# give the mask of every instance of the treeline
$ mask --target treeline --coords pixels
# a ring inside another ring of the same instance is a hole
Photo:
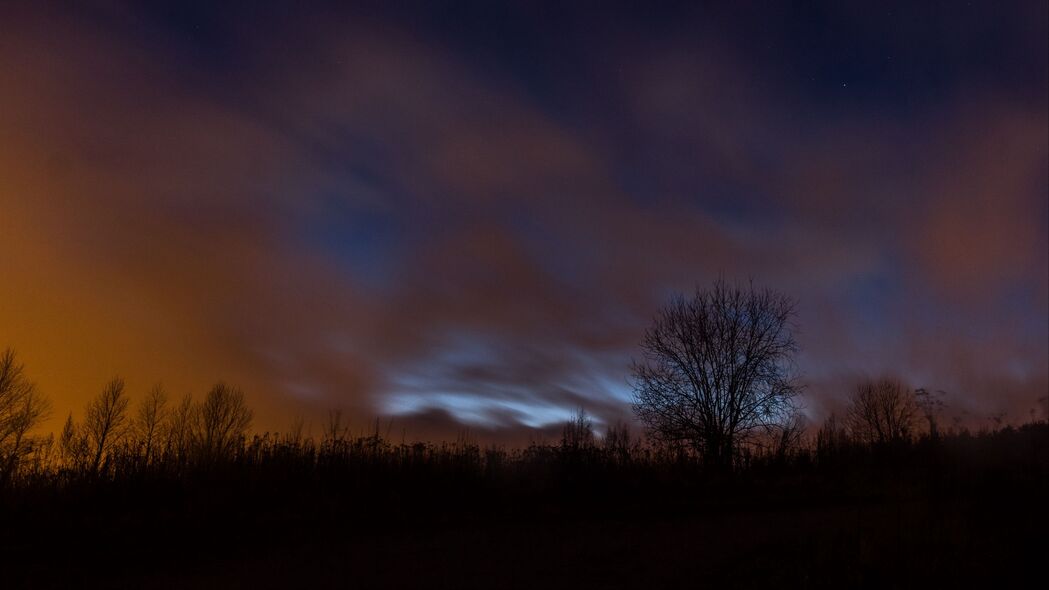
[[[715,585],[758,587],[770,580],[805,587],[900,587],[902,578],[936,586],[946,581],[999,580],[1002,567],[1014,572],[1043,555],[1047,516],[1043,499],[1049,488],[1049,423],[1034,419],[1020,426],[995,424],[973,431],[959,424],[942,425],[942,396],[911,390],[891,378],[860,382],[843,414],[815,428],[799,423],[746,439],[734,449],[730,472],[703,460],[695,446],[651,439],[620,423],[599,434],[583,410],[564,425],[559,440],[516,448],[480,445],[464,437],[448,443],[393,442],[377,427],[353,433],[341,412],[331,411],[319,437],[305,435],[299,425],[284,433],[251,433],[252,413],[241,390],[220,382],[199,398],[170,399],[160,387],[133,401],[121,380],[111,380],[78,416],[68,416],[59,435],[33,433],[50,409],[10,351],[0,357],[0,451],[5,475],[0,494],[0,565],[13,587],[195,587],[194,571],[224,572],[237,563],[252,565],[210,585],[301,585],[303,574],[316,586],[342,580],[342,563],[353,561],[352,579],[369,586],[416,587],[420,576],[437,575],[436,587],[489,587],[514,571],[519,587],[560,586],[607,573],[610,587],[677,587],[701,574]],[[606,547],[582,562],[568,558],[590,547]],[[477,554],[494,569],[473,573]],[[743,570],[754,585],[735,583]],[[537,563],[558,564],[547,570],[533,570]]]
[[[515,448],[479,444],[462,434],[456,442],[394,442],[376,428],[352,433],[341,411],[330,412],[319,436],[304,435],[301,422],[284,433],[252,433],[252,412],[239,388],[220,382],[202,395],[173,399],[159,386],[134,401],[120,378],[111,381],[55,435],[37,432],[52,410],[10,350],[0,356],[0,580],[13,587],[268,587],[345,585],[348,578],[366,587],[692,587],[701,581],[717,587],[840,587],[971,586],[976,579],[999,587],[1044,558],[1049,521],[1049,408],[1016,426],[996,415],[974,429],[972,420],[946,420],[945,395],[888,378],[865,379],[854,385],[841,412],[816,425],[806,423],[797,401],[802,385],[793,372],[792,300],[772,291],[717,283],[710,289],[676,299],[658,316],[643,341],[644,358],[633,366],[634,412],[645,431],[637,434],[622,421],[598,431],[583,409],[563,426],[559,439]]]
[[[59,436],[34,434],[34,430],[50,413],[50,402],[38,392],[11,350],[7,350],[0,357],[0,456],[3,483],[46,474],[62,474],[66,476],[118,477],[122,474],[147,469],[178,470],[190,464],[209,464],[235,459],[245,452],[248,430],[253,416],[240,389],[221,383],[215,384],[199,402],[188,395],[173,404],[161,386],[156,386],[133,408],[122,378],[112,379],[87,405],[79,422],[70,412]]]
[[[86,407],[80,420],[69,414],[59,436],[34,434],[33,429],[50,413],[50,405],[29,380],[12,350],[0,355],[0,465],[3,485],[93,479],[114,479],[145,474],[176,477],[186,473],[223,466],[296,465],[294,469],[334,468],[355,463],[454,466],[457,472],[491,473],[496,470],[540,463],[570,463],[573,467],[690,465],[698,472],[703,463],[694,446],[672,444],[633,433],[626,423],[611,424],[600,437],[583,409],[563,426],[561,440],[546,444],[535,443],[520,449],[481,446],[463,437],[452,443],[394,443],[381,435],[378,424],[373,432],[352,434],[341,411],[330,411],[320,439],[303,435],[301,423],[286,433],[250,434],[253,413],[239,388],[218,382],[199,400],[187,395],[174,402],[159,384],[134,405],[121,378],[110,381]],[[893,461],[910,462],[920,450],[958,448],[976,439],[999,440],[1048,430],[1045,421],[1033,419],[1020,427],[1002,426],[999,421],[975,433],[958,423],[943,427],[944,393],[909,389],[896,379],[883,378],[859,382],[842,417],[831,416],[817,429],[798,420],[763,437],[750,437],[734,449],[733,470],[799,468],[841,464],[846,456],[851,462],[892,452]]]

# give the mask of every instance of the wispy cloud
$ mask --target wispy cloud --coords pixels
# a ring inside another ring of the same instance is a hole
[[[199,391],[218,377],[239,382],[252,394],[264,425],[281,428],[291,416],[341,405],[361,417],[387,412],[422,412],[411,424],[452,435],[456,421],[481,429],[547,426],[581,405],[605,421],[626,415],[627,366],[644,326],[667,294],[720,276],[769,284],[797,297],[812,408],[832,407],[844,372],[894,370],[922,385],[954,389],[968,405],[1021,407],[1045,388],[1049,365],[1046,111],[1028,95],[980,70],[970,74],[994,87],[977,98],[948,90],[917,97],[907,108],[845,95],[820,105],[780,62],[717,34],[697,40],[678,27],[650,35],[601,27],[555,45],[565,63],[540,62],[543,85],[503,53],[478,56],[492,41],[483,39],[469,52],[436,21],[416,30],[384,14],[215,19],[211,35],[169,27],[149,13],[96,11],[88,17],[36,10],[12,15],[0,32],[0,246],[6,262],[0,288],[0,343],[18,347],[43,388],[62,409],[78,408],[109,377],[119,372],[141,390],[160,378],[176,391]],[[1045,96],[1044,74],[1019,88]]]

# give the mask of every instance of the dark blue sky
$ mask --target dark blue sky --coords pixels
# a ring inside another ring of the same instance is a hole
[[[219,377],[245,384],[267,426],[341,405],[365,422],[390,412],[421,435],[447,435],[462,427],[511,431],[554,424],[582,405],[603,421],[626,415],[628,363],[647,321],[668,296],[723,277],[775,287],[797,298],[808,411],[814,418],[831,411],[857,375],[892,372],[916,386],[946,389],[955,412],[1024,414],[1049,387],[1049,30],[1046,3],[680,3],[398,2],[312,4],[34,3],[12,8],[0,28],[0,169],[10,181],[0,191],[0,245],[12,254],[13,279],[0,288],[1,344],[19,348],[61,405],[80,406],[114,372],[143,390],[156,379],[192,391]]]

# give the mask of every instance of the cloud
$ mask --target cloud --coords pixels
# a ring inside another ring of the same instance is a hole
[[[847,375],[886,370],[964,393],[968,404],[1021,406],[1048,375],[1045,110],[1005,91],[977,100],[935,95],[916,112],[890,113],[863,104],[817,105],[783,71],[716,34],[697,41],[680,31],[654,37],[598,27],[586,39],[606,53],[568,52],[539,93],[499,67],[502,55],[479,57],[450,41],[438,26],[408,29],[386,15],[214,17],[222,51],[143,12],[101,11],[87,19],[40,11],[15,14],[0,41],[0,248],[6,255],[6,279],[0,282],[0,343],[17,347],[61,413],[80,408],[104,381],[118,372],[140,391],[161,379],[175,392],[200,391],[219,378],[242,383],[258,407],[260,427],[283,428],[296,413],[318,418],[328,407],[342,407],[364,422],[389,411],[420,432],[451,436],[466,426],[486,436],[524,436],[530,426],[548,430],[581,405],[605,423],[628,415],[627,367],[646,323],[668,294],[723,276],[771,285],[800,299],[804,369],[813,408],[834,406]]]
[[[1025,283],[1028,288],[1043,286],[1049,258],[1044,247],[1047,211],[1045,195],[1049,189],[1045,166],[1049,156],[1046,134],[1049,123],[1045,110],[1016,108],[993,102],[960,108],[956,118],[967,121],[965,126],[954,125],[941,134],[941,144],[936,147],[930,172],[920,187],[929,196],[916,213],[917,221],[912,227],[913,247],[920,271],[948,297],[969,297],[992,296],[1018,283]]]

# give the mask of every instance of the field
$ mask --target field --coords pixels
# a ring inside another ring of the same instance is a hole
[[[392,444],[377,436],[316,440],[268,435],[243,441],[232,455],[203,461],[156,460],[146,463],[136,452],[116,453],[101,472],[78,471],[45,463],[23,470],[0,495],[4,587],[226,588],[235,587],[639,588],[644,587],[938,587],[986,582],[1000,588],[1044,575],[1049,517],[1049,426],[1042,422],[976,433],[962,431],[885,445],[803,445],[786,456],[752,456],[731,472],[711,472],[686,454],[661,451],[636,443],[624,448],[603,447],[598,441],[507,450],[469,444]]]

